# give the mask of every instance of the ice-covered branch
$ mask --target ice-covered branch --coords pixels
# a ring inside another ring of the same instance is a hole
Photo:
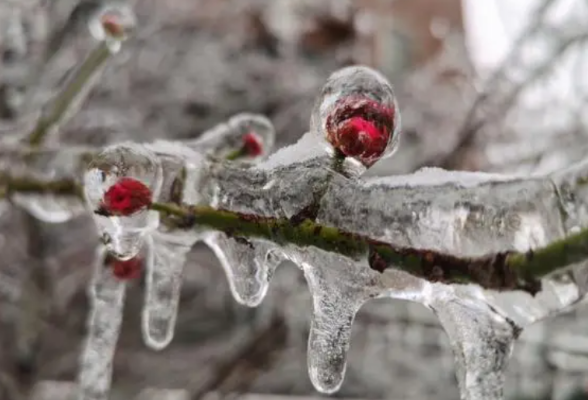
[[[36,146],[40,144],[48,134],[57,129],[65,122],[67,118],[75,113],[75,108],[80,106],[85,97],[87,96],[104,64],[110,55],[110,51],[105,43],[101,42],[95,47],[56,96],[43,108],[42,113],[35,126],[26,139],[29,145]]]
[[[368,234],[371,217],[363,221],[363,232],[344,228],[354,223],[352,214],[336,216],[341,222],[336,226],[307,219],[294,208],[289,212],[285,209],[276,209],[275,216],[267,215],[268,207],[264,212],[252,213],[242,209],[219,209],[204,205],[181,205],[170,203],[153,203],[152,209],[173,218],[163,219],[170,229],[209,228],[237,237],[268,239],[281,245],[291,244],[302,247],[312,246],[351,257],[369,257],[371,267],[379,272],[391,267],[434,282],[455,283],[475,283],[490,289],[521,289],[534,293],[540,288],[538,279],[561,268],[588,259],[588,229],[563,237],[565,233],[574,232],[572,228],[552,229],[553,242],[538,248],[523,250],[506,246],[502,249],[492,249],[486,253],[451,253],[441,246],[427,247],[413,239],[413,245]],[[521,226],[523,215],[514,211],[524,206],[527,213],[540,211],[545,224],[543,231],[549,226],[562,227],[567,211],[561,209],[564,195],[570,198],[582,198],[588,176],[588,165],[582,164],[547,178],[508,179],[504,177],[462,173],[452,174],[440,170],[422,171],[410,176],[395,178],[398,184],[404,179],[412,185],[386,185],[394,180],[366,182],[337,178],[320,207],[322,219],[335,210],[361,210],[365,200],[380,196],[380,204],[388,197],[391,202],[371,211],[380,214],[377,220],[391,221],[390,227],[396,225],[395,220],[406,218],[404,208],[417,210],[413,203],[417,198],[419,204],[427,205],[418,213],[442,215],[437,209],[450,198],[455,198],[454,208],[445,208],[445,218],[453,216],[465,229],[469,223],[471,231],[453,232],[455,236],[446,238],[457,243],[474,242],[478,236],[502,229],[502,235],[512,235],[513,244],[517,245],[517,230],[530,228]],[[82,188],[73,180],[43,181],[25,177],[0,176],[4,193],[50,193],[60,195],[81,196]],[[231,185],[238,173],[242,187],[248,187],[249,192],[240,194],[251,199],[243,205],[264,202],[281,203],[267,198],[250,198],[257,189],[261,196],[275,191],[262,189],[267,185],[267,179],[261,179],[261,170],[249,168],[234,168],[228,164],[216,171],[216,177],[226,179],[215,181],[220,188]],[[279,195],[285,199],[294,198],[295,192],[313,194],[313,182],[320,182],[320,175],[327,171],[319,168],[318,175],[308,181],[306,188],[294,187],[285,192],[286,186],[280,188]],[[291,171],[285,168],[270,179],[274,182],[291,182]],[[350,203],[351,195],[333,199],[333,191],[343,193],[364,193],[354,199],[358,204]],[[496,204],[510,202],[515,210],[492,208],[492,198]],[[407,201],[395,201],[393,192],[403,192]],[[239,197],[227,197],[223,204],[240,203]],[[484,198],[484,204],[470,203],[466,199]],[[439,184],[431,187],[431,182],[418,183],[419,179],[428,178]],[[567,204],[581,211],[588,204]],[[574,223],[582,226],[583,217],[574,218]],[[425,226],[418,226],[422,236],[426,238]],[[429,225],[429,234],[435,234],[436,227]],[[307,163],[302,162],[298,167],[303,172]],[[382,215],[382,207],[387,208],[390,214]],[[414,224],[400,227],[408,231]],[[511,198],[518,192],[519,198]]]
[[[475,283],[487,289],[506,290],[523,290],[534,294],[540,290],[539,279],[559,269],[588,259],[588,229],[535,250],[524,252],[508,252],[491,254],[479,257],[461,257],[426,249],[404,248],[332,227],[322,225],[307,219],[297,222],[287,218],[271,218],[214,209],[206,206],[178,206],[173,204],[153,203],[151,208],[165,215],[172,215],[177,218],[175,227],[188,228],[200,228],[205,227],[222,231],[230,236],[267,239],[282,245],[292,244],[301,247],[313,246],[328,251],[355,258],[369,257],[371,268],[381,272],[389,268],[396,268],[432,282],[455,283]]]

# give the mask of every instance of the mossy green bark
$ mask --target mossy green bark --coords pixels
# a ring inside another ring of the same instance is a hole
[[[186,229],[205,228],[222,231],[232,236],[262,238],[283,245],[290,244],[301,247],[313,247],[340,254],[356,259],[366,258],[372,269],[382,272],[388,269],[398,269],[431,281],[449,283],[475,283],[487,289],[504,290],[523,290],[533,294],[541,289],[540,279],[558,270],[588,259],[588,228],[538,249],[523,253],[511,252],[498,253],[476,258],[461,257],[430,250],[399,247],[334,227],[326,226],[309,219],[298,220],[266,217],[216,209],[208,206],[191,206],[174,203],[153,203],[150,208],[161,213],[163,223],[175,229]],[[12,178],[0,174],[0,198],[15,192],[76,196],[83,199],[81,186],[72,180],[42,181],[31,178]]]

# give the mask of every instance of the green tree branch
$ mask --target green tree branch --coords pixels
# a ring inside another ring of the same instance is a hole
[[[502,290],[521,290],[534,294],[541,290],[540,279],[558,270],[588,259],[588,229],[584,229],[575,234],[528,252],[505,252],[489,254],[481,257],[461,257],[432,250],[401,247],[330,226],[326,226],[308,219],[300,220],[266,217],[213,208],[208,206],[194,206],[169,203],[153,203],[150,208],[165,216],[162,222],[174,229],[194,229],[203,227],[220,231],[232,236],[262,238],[282,245],[291,244],[301,247],[313,246],[327,251],[341,254],[356,259],[367,258],[372,269],[382,272],[392,268],[401,270],[433,282],[454,283],[475,283],[487,289]],[[12,178],[0,174],[0,197],[16,192],[63,195],[82,198],[82,187],[72,180],[44,181],[28,178]]]

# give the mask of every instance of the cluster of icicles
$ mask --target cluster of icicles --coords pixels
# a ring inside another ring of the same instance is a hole
[[[538,297],[517,293],[500,303],[498,296],[473,285],[445,285],[428,282],[392,268],[382,273],[370,269],[367,259],[354,259],[310,246],[278,245],[270,239],[240,238],[199,226],[172,230],[158,212],[145,208],[128,215],[110,215],[103,213],[105,194],[121,180],[131,178],[148,188],[155,202],[203,205],[271,217],[291,217],[313,199],[313,193],[307,193],[309,180],[321,185],[339,185],[337,190],[321,191],[332,208],[318,215],[318,223],[343,224],[352,219],[333,196],[337,195],[350,199],[365,193],[346,192],[346,182],[364,181],[364,187],[377,186],[362,202],[374,201],[372,208],[385,205],[394,189],[407,184],[373,180],[362,176],[373,163],[393,154],[399,144],[400,116],[391,85],[378,73],[366,67],[349,67],[332,74],[318,97],[311,117],[310,130],[299,142],[268,157],[274,141],[274,128],[265,117],[242,113],[190,142],[159,141],[144,145],[125,143],[106,148],[90,162],[84,176],[85,200],[93,214],[103,245],[98,252],[93,279],[89,291],[92,307],[79,375],[79,400],[107,400],[111,381],[113,357],[121,325],[127,278],[136,277],[136,267],[142,265],[146,283],[142,325],[144,341],[151,349],[164,349],[173,338],[184,266],[187,254],[197,241],[205,242],[215,253],[226,273],[232,294],[239,303],[254,307],[262,302],[275,269],[283,260],[290,260],[302,269],[314,300],[308,349],[309,374],[314,387],[325,394],[338,391],[344,378],[352,324],[356,313],[369,298],[388,297],[416,301],[434,310],[447,333],[455,356],[462,399],[502,399],[504,373],[514,340],[522,327],[577,301],[581,295],[573,283],[550,283]],[[448,212],[421,215],[422,225],[406,236],[421,235],[423,243],[433,247],[445,240],[453,240],[438,226],[453,215]],[[72,204],[60,204],[39,196],[25,195],[18,202],[48,221],[60,206],[68,216],[56,220],[66,220],[75,214]],[[444,176],[438,171],[430,171],[430,186],[449,182],[454,187],[474,187],[497,177],[472,175]],[[489,250],[512,246],[511,233],[489,229],[495,236],[484,241]],[[532,229],[520,228],[530,232],[527,239],[517,236],[519,249],[544,243],[531,243]],[[276,171],[287,177],[288,182],[261,179]],[[476,253],[479,233],[473,232],[472,249],[463,248],[465,253]],[[365,221],[348,228],[361,231],[374,221]],[[378,236],[390,240],[391,231],[384,226]],[[264,182],[260,194],[247,186]],[[416,173],[414,179],[427,181],[427,173]],[[375,223],[385,224],[388,217],[384,212]],[[337,157],[341,160],[337,167],[329,161]],[[415,208],[419,199],[407,199]],[[115,267],[129,262],[129,269]]]

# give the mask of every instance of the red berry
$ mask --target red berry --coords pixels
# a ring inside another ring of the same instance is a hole
[[[262,142],[258,135],[252,132],[243,135],[243,147],[246,154],[252,157],[260,156],[263,152],[263,147]]]
[[[101,22],[104,29],[110,36],[115,37],[122,37],[124,34],[124,28],[120,23],[119,18],[115,15],[110,14],[106,14],[101,17]]]
[[[148,207],[152,201],[152,196],[151,191],[144,183],[132,178],[123,178],[111,186],[105,194],[101,206],[101,211],[108,215],[115,216],[128,216],[137,212],[144,208]]]
[[[132,280],[140,277],[142,270],[142,261],[138,256],[129,260],[124,261],[115,259],[111,262],[111,267],[113,275],[117,278],[121,280]]]
[[[395,112],[394,108],[387,107],[369,98],[352,96],[340,100],[329,115],[326,122],[327,140],[337,149],[346,156],[356,158],[367,167],[378,161],[385,152],[394,129],[395,123]]]

